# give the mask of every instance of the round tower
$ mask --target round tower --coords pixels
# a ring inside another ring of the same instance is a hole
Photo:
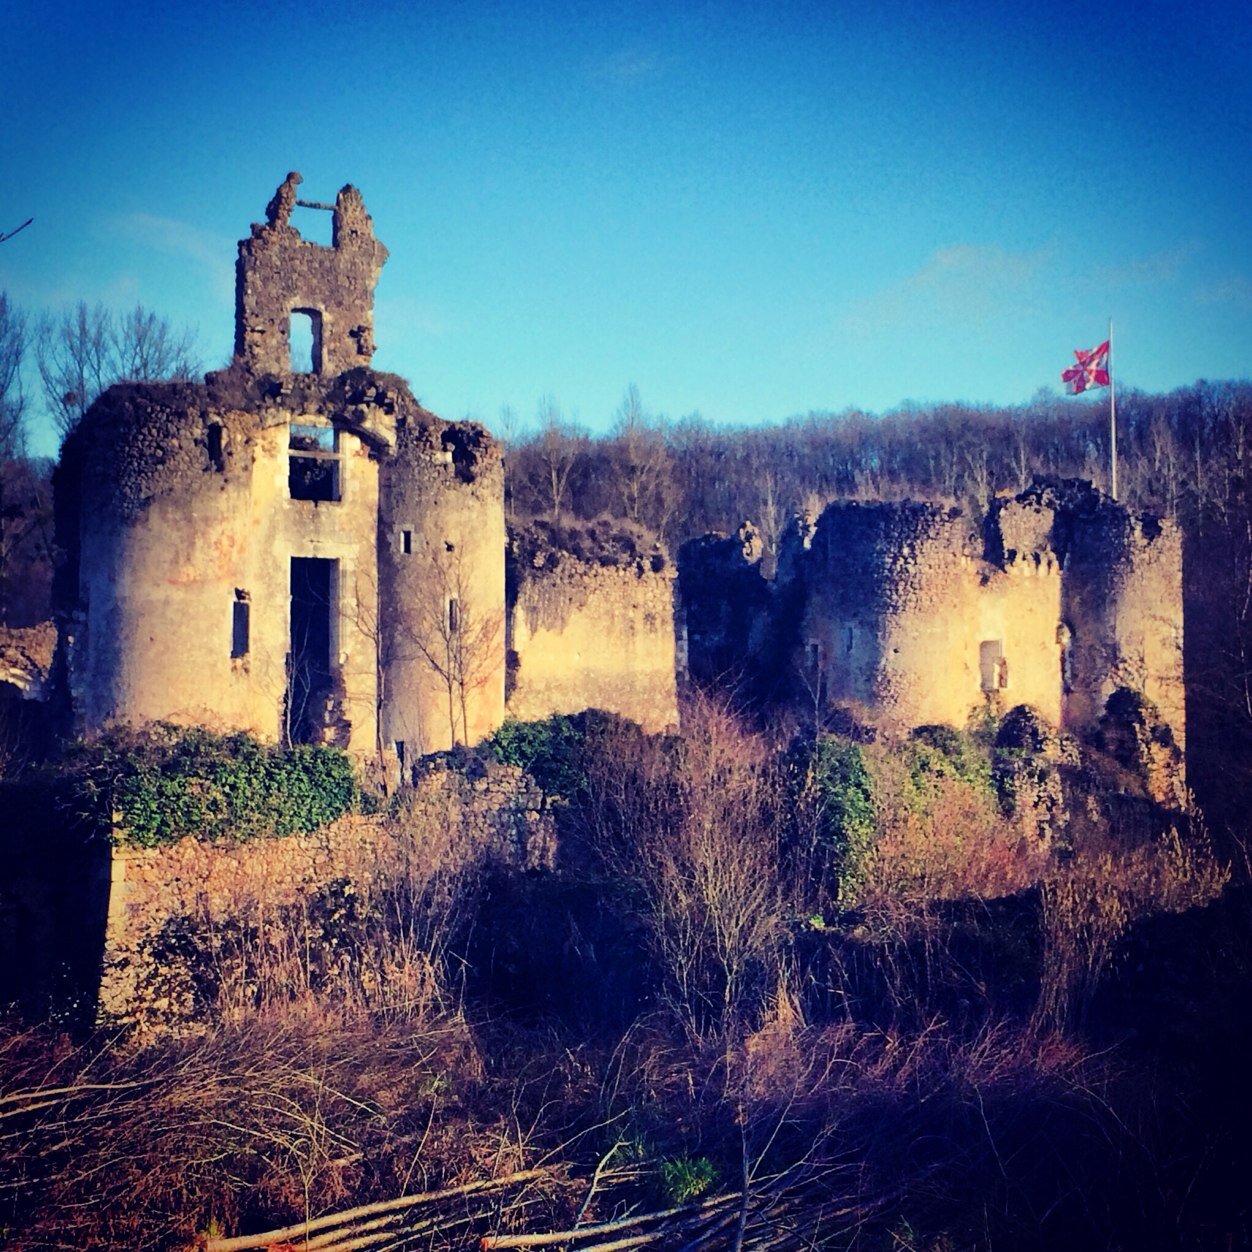
[[[398,422],[395,452],[385,463],[380,505],[379,544],[380,602],[383,606],[381,644],[383,738],[403,761],[459,743],[476,743],[501,724],[504,714],[505,654],[505,564],[504,479],[501,449],[482,427],[472,422],[447,423],[420,409]]]

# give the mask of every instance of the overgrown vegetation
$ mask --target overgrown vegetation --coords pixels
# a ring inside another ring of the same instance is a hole
[[[315,747],[280,748],[261,744],[247,733],[216,735],[208,731],[153,723],[137,731],[117,730],[71,748],[49,777],[58,802],[96,829],[111,831],[119,843],[151,848],[187,837],[240,840],[313,831],[357,807],[363,800],[349,759],[338,749]]]
[[[557,868],[528,874],[488,854],[440,794],[416,787],[384,819],[363,878],[334,880],[295,899],[242,898],[231,919],[170,918],[152,998],[199,1016],[202,1032],[128,1045],[114,1037],[71,1038],[12,1024],[0,1032],[0,1132],[21,1151],[0,1156],[0,1216],[9,1246],[170,1247],[258,1232],[254,1245],[348,1250],[381,1230],[399,1247],[511,1247],[524,1234],[582,1250],[634,1238],[677,1247],[749,1249],[1158,1245],[1219,1246],[1208,1235],[1241,1229],[1240,1201],[1210,1198],[1240,1168],[1232,1118],[1215,1116],[1208,1070],[1196,1065],[1165,1086],[1154,1076],[1184,1019],[1202,1039],[1252,969],[1252,927],[1196,821],[1174,812],[1131,844],[1100,820],[1099,753],[1066,769],[1066,795],[1085,815],[1079,844],[1032,842],[991,785],[993,742],[932,727],[901,743],[782,739],[744,726],[724,706],[693,706],[680,736],[648,736],[622,720],[591,715],[502,728],[492,750],[542,779],[561,827]],[[191,737],[182,773],[198,796],[223,755],[254,762],[255,744]],[[1132,987],[1155,975],[1173,1010],[1167,1021],[1137,1007]],[[111,764],[130,753],[155,771],[172,732],[154,730],[155,744],[109,746]],[[1158,950],[1147,935],[1162,918],[1192,919],[1189,943]],[[1241,1050],[1212,1036],[1204,1060],[1234,1067]]]

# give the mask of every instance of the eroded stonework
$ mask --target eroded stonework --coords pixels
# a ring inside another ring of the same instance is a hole
[[[230,368],[191,382],[115,385],[95,404],[66,443],[56,481],[58,541],[66,556],[58,580],[62,656],[77,731],[155,720],[251,732],[267,740],[335,744],[407,777],[410,762],[458,743],[478,743],[504,720],[506,656],[512,659],[512,714],[529,718],[599,706],[659,730],[676,722],[673,574],[663,553],[611,567],[570,554],[527,568],[506,605],[504,479],[501,446],[475,422],[444,422],[418,405],[404,380],[372,369],[374,292],[386,255],[355,187],[343,187],[335,203],[333,244],[306,242],[291,222],[301,176],[291,173],[238,250],[236,352]],[[313,345],[307,362],[292,361],[292,318],[307,316]]]
[[[804,707],[845,711],[893,731],[936,722],[963,727],[972,719],[1025,703],[1065,730],[1095,731],[1114,692],[1135,691],[1151,702],[1180,752],[1186,740],[1180,531],[1172,520],[1133,513],[1084,482],[1040,483],[1014,497],[994,499],[984,516],[926,503],[833,503],[813,522],[798,522],[784,539],[775,580],[767,581],[744,530],[736,539],[706,539],[686,546],[679,560],[692,675],[714,681],[734,657],[761,691]]]

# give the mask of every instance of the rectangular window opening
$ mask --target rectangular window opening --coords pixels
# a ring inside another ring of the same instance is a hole
[[[454,635],[458,633],[460,629],[461,619],[461,613],[458,599],[454,598],[449,598],[448,603],[448,629],[450,634]]]
[[[400,545],[402,554],[407,555],[412,555],[412,530],[405,529],[401,531],[401,543]]]
[[[979,644],[980,687],[982,691],[988,693],[997,691],[1007,687],[1007,662],[1004,656],[1002,640],[988,640]]]
[[[294,373],[320,374],[322,370],[322,315],[320,310],[306,309],[292,309],[289,319],[289,368]]]
[[[319,502],[335,502],[341,499],[341,461],[337,429],[332,426],[292,423],[289,438],[289,494],[292,499]]]
[[[212,423],[208,426],[206,443],[208,457],[211,467],[217,472],[223,472],[225,468],[223,430],[221,423]]]
[[[248,654],[250,646],[250,606],[246,592],[236,590],[235,599],[232,605],[232,636],[231,655],[232,659],[242,658]]]

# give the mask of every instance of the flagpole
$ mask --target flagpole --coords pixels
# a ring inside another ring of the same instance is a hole
[[[1110,315],[1108,326],[1108,338],[1109,348],[1108,363],[1110,394],[1110,433],[1111,463],[1111,496],[1115,501],[1118,497],[1118,470],[1114,364],[1113,357],[1113,323]]]

